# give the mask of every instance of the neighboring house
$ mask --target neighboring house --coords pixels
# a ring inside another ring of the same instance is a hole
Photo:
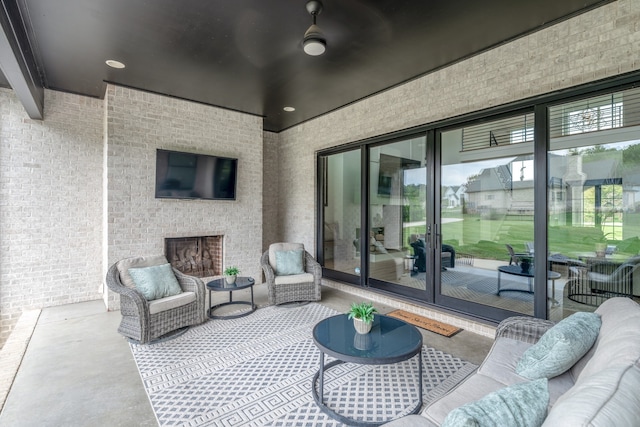
[[[461,206],[460,189],[463,186],[446,186],[442,188],[442,207],[455,208]]]

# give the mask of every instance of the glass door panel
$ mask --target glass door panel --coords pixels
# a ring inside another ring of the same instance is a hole
[[[548,247],[555,260],[552,268],[563,276],[557,281],[553,298],[553,308],[549,313],[549,319],[559,320],[578,311],[593,311],[605,300],[618,296],[640,299],[640,166],[640,127],[635,124],[640,116],[640,89],[631,90],[595,97],[551,107],[549,111],[551,141],[547,158],[550,177],[548,187]]]
[[[326,156],[323,160],[323,175],[322,179],[324,187],[322,193],[324,227],[323,232],[323,266],[328,269],[357,276],[360,271],[359,234],[361,219],[361,150],[356,150]]]
[[[456,306],[455,300],[470,302],[499,310],[533,315],[534,311],[534,229],[534,183],[532,118],[526,116],[487,123],[479,126],[443,132],[441,137],[440,200],[441,268],[440,273],[440,295]]]
[[[369,263],[368,268],[371,286],[391,288],[396,292],[412,295],[426,291],[427,260],[426,229],[426,196],[427,192],[426,171],[426,136],[417,137],[370,148],[369,157],[370,182],[369,207],[369,230],[359,235],[368,240]]]

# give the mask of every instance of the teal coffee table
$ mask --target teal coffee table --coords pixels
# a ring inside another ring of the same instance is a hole
[[[372,422],[358,420],[345,414],[340,414],[326,404],[324,400],[324,375],[326,370],[346,362],[359,364],[376,365],[393,364],[408,360],[417,355],[418,359],[417,387],[419,388],[417,401],[409,413],[413,414],[418,412],[422,405],[422,382],[423,377],[422,366],[422,335],[416,327],[398,319],[382,315],[376,315],[370,333],[366,334],[358,334],[353,325],[353,320],[348,319],[347,314],[327,318],[319,322],[313,329],[313,339],[320,352],[320,366],[312,381],[312,392],[314,399],[322,411],[341,422],[353,426],[378,426],[391,420],[383,420]],[[325,365],[325,354],[336,359]]]

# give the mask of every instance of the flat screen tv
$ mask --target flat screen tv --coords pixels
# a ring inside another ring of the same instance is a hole
[[[156,177],[155,198],[230,200],[236,200],[237,159],[200,154],[163,150],[158,148],[156,158]]]

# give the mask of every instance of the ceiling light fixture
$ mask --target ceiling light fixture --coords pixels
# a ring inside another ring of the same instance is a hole
[[[286,106],[282,109],[287,112],[291,112],[295,111],[295,108],[290,106]]]
[[[125,68],[125,64],[119,61],[109,59],[111,60],[106,60],[105,63],[112,68],[121,69]]]
[[[313,56],[318,56],[323,54],[326,49],[326,39],[320,28],[316,24],[316,17],[321,13],[323,6],[321,2],[316,0],[312,0],[306,3],[306,8],[308,12],[312,17],[313,23],[305,33],[303,41],[303,47],[306,54]]]

